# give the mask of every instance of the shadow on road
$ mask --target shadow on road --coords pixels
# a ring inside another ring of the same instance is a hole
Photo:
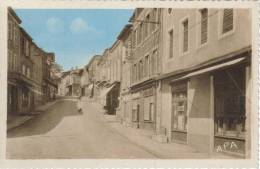
[[[78,113],[75,101],[67,100],[62,100],[58,102],[45,112],[29,120],[25,123],[18,127],[11,130],[7,132],[7,138],[21,137],[26,136],[38,135],[46,133],[50,131],[58,125],[64,117],[69,116],[73,116],[81,115],[83,114]]]

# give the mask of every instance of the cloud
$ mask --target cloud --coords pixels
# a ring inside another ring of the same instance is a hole
[[[82,18],[78,17],[79,18],[76,18],[72,21],[70,25],[70,29],[72,33],[79,33],[91,31],[94,31],[94,29],[89,26],[86,21],[85,22]]]
[[[63,21],[60,19],[56,17],[52,17],[48,19],[46,23],[47,28],[50,33],[59,33],[63,31],[64,29]]]

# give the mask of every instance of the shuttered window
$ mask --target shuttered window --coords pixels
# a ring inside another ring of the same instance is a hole
[[[170,30],[168,34],[169,38],[169,58],[172,58],[173,56],[173,30]]]
[[[207,35],[208,31],[208,9],[205,8],[200,11],[201,15],[201,44],[203,44],[207,42],[207,37],[208,39]]]
[[[182,25],[183,23],[183,52],[187,52],[188,50],[188,19],[184,21],[183,21]]]
[[[225,33],[230,31],[233,30],[233,9],[224,9],[223,14],[223,20],[222,33]]]
[[[150,15],[147,15],[146,17],[145,30],[145,37],[147,37],[149,35],[150,31]]]

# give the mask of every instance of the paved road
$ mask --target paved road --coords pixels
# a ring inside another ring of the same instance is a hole
[[[95,104],[87,103],[87,111],[82,114],[77,113],[76,102],[71,100],[63,100],[58,102],[46,112],[30,120],[21,126],[8,132],[7,147],[7,159],[68,159],[91,158],[155,158],[155,156],[130,141],[126,138],[121,136],[107,125]]]

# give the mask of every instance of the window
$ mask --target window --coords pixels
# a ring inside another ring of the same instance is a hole
[[[140,60],[139,65],[139,75],[138,80],[141,80],[143,76],[143,62],[144,61]]]
[[[172,8],[168,8],[168,14],[171,14],[172,12]]]
[[[26,75],[26,66],[24,65],[22,65],[22,74],[25,75]]]
[[[26,72],[26,76],[29,77],[30,77],[30,69],[31,68],[27,67]]]
[[[223,14],[223,19],[222,32],[223,34],[228,32],[232,30],[233,30],[233,18],[234,20],[233,15],[234,15],[233,13],[233,9],[224,9]]]
[[[203,44],[207,42],[207,37],[208,39],[207,35],[208,31],[208,9],[204,8],[205,9],[200,10],[201,20],[201,30],[200,35],[201,33],[200,38],[200,43]]]
[[[10,70],[11,66],[10,68],[11,64],[11,50],[8,50],[8,67]]]
[[[172,109],[173,119],[172,124],[173,122],[172,129],[173,130],[182,131],[186,131],[187,129],[187,85],[185,84],[180,84],[172,87],[173,92],[172,95],[173,99],[172,100]]]
[[[10,21],[10,39],[13,40],[13,23],[14,22]]]
[[[13,57],[13,68],[15,71],[16,67],[16,63],[17,65],[16,61],[17,57],[16,59],[17,56],[14,52]]]
[[[245,139],[245,117],[246,119],[245,112],[246,112],[245,105],[245,71],[244,67],[236,67],[231,69],[220,71],[214,74],[214,102],[215,124],[215,136],[238,138]]]
[[[158,25],[154,22],[157,22],[156,16],[157,14],[157,8],[153,8],[151,15],[151,22],[152,22],[150,27],[151,29],[150,33],[151,32],[155,30],[155,26]]]
[[[11,39],[11,20],[9,18],[8,23],[8,38]]]
[[[144,26],[142,22],[140,25],[140,43],[142,43],[142,41],[143,41],[145,37],[144,36]]]
[[[148,54],[145,58],[144,69],[144,76],[147,77],[149,76],[149,56]]]
[[[146,21],[145,26],[146,24],[145,33],[145,37],[146,37],[150,34],[149,30],[150,32],[150,15],[147,15],[146,17]]]
[[[137,66],[138,65],[134,64],[133,73],[133,81],[135,82],[137,79]]]
[[[153,123],[154,121],[154,103],[150,103],[149,108],[150,119]]]
[[[172,58],[173,56],[173,30],[171,30],[168,32],[169,40],[169,58]]]
[[[188,19],[186,19],[186,20],[182,22],[183,30],[183,52],[187,52],[188,50],[188,40],[189,42],[188,35]]]
[[[132,36],[133,46],[132,45],[133,49],[136,47],[137,41],[137,30],[134,30],[134,32]]]
[[[157,59],[156,61],[157,57],[157,50],[154,50],[151,58],[151,62],[150,67],[151,65],[151,71],[150,71],[153,76],[156,72],[157,66],[156,67],[157,63]]]
[[[30,53],[29,48],[29,44],[28,40],[25,40],[25,55],[28,56],[30,55],[29,51]]]

